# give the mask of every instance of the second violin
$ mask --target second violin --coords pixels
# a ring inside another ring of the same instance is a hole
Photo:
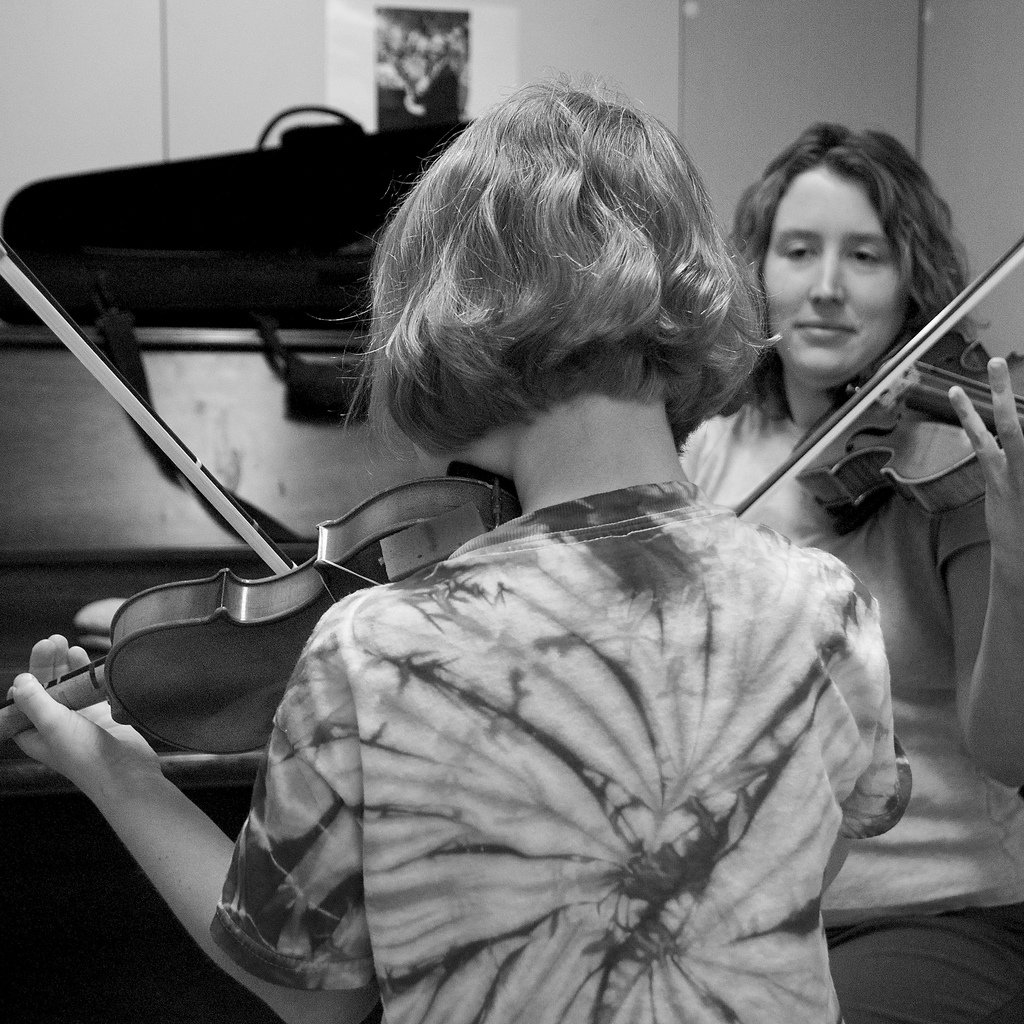
[[[970,443],[955,414],[947,393],[952,386],[962,387],[990,430],[995,430],[991,393],[985,374],[968,366],[968,359],[986,364],[988,357],[979,344],[968,346],[958,339],[946,338],[905,374],[900,385],[858,419],[852,428],[825,450],[817,461],[797,477],[831,515],[837,532],[844,533],[860,524],[894,491],[919,504],[929,514],[961,507],[984,496],[985,480]],[[1024,424],[1024,398],[1015,397],[1019,418]],[[1023,365],[1019,356],[1007,360],[1012,372]]]

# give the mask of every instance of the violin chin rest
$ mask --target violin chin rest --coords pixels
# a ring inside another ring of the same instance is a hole
[[[114,615],[126,599],[119,597],[108,597],[89,602],[75,613],[72,624],[74,628],[76,642],[85,649],[103,654],[111,648],[111,626]]]

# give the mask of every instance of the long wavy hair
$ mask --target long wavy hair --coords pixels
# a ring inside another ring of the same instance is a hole
[[[393,215],[378,240],[372,270],[373,315],[370,342],[370,421],[379,426],[390,422],[424,450],[437,454],[458,451],[497,427],[530,420],[537,412],[587,393],[640,401],[664,399],[675,439],[680,445],[697,424],[720,409],[747,377],[762,341],[759,288],[725,240],[699,176],[677,138],[661,122],[598,86],[577,87],[561,79],[524,87],[472,123],[435,159]]]
[[[804,131],[793,143],[768,164],[761,177],[746,189],[735,211],[732,240],[755,270],[763,288],[763,268],[778,207],[796,176],[820,166],[863,187],[896,254],[898,272],[909,297],[906,319],[888,352],[915,335],[966,286],[967,270],[964,250],[953,234],[950,207],[936,191],[929,175],[897,139],[880,130],[854,131],[838,123],[816,123]],[[749,397],[772,416],[783,417],[789,414],[782,386],[782,364],[776,352],[772,349],[766,351],[749,380]],[[955,332],[967,343],[974,339],[974,324],[964,320]],[[833,397],[839,405],[847,394],[841,387]],[[768,334],[772,326],[765,321],[763,328]]]

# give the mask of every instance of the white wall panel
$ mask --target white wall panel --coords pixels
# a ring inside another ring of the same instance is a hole
[[[598,75],[626,92],[675,130],[679,126],[680,103],[679,80],[679,0],[519,0],[524,79],[528,80],[558,72]]]
[[[857,127],[883,127],[912,149],[915,137],[918,0],[685,0],[682,30],[682,136],[702,172],[720,215],[729,222],[742,189],[759,174],[768,161],[814,120],[835,120]]]
[[[249,0],[167,0],[168,98],[168,130],[171,160],[254,148],[265,123],[289,106],[325,103],[324,66],[324,0],[275,0],[269,3],[253,3]]]
[[[258,5],[244,0],[167,0],[169,69],[169,128],[172,158],[251,148],[267,120],[288,106],[325,102],[324,0],[282,0]],[[600,76],[633,96],[675,129],[679,123],[679,0],[510,0],[501,4],[451,1],[451,9],[503,6],[517,12],[522,81],[560,72]],[[386,6],[403,6],[398,0]]]
[[[161,106],[159,0],[4,0],[0,5],[0,125],[2,129],[0,168],[0,210],[20,187],[49,176],[159,160],[161,155]]]
[[[922,160],[952,208],[957,230],[968,251],[972,273],[983,271],[1024,233],[1024,57],[1024,4],[1019,0],[929,0],[926,6],[922,118]],[[1019,270],[978,308],[978,319],[991,325],[979,335],[992,354],[1024,353],[1024,271]]]

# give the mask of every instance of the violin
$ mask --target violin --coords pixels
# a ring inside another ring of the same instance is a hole
[[[114,720],[137,727],[151,738],[181,750],[218,754],[244,753],[262,747],[269,736],[273,716],[302,647],[322,614],[338,599],[365,587],[399,580],[445,558],[465,542],[521,514],[511,482],[458,462],[449,467],[449,476],[412,481],[377,494],[339,518],[319,525],[316,557],[296,567],[172,433],[0,240],[0,273],[145,430],[276,574],[265,579],[243,580],[226,568],[205,579],[170,583],[147,589],[122,603],[111,622],[111,648],[104,658],[46,684],[53,698],[75,710],[107,699]],[[0,742],[32,725],[10,700],[0,707]]]
[[[905,377],[897,400],[884,399],[867,411],[851,429],[825,450],[819,461],[799,474],[798,480],[830,514],[838,534],[847,533],[863,522],[894,492],[912,500],[931,515],[960,507],[984,496],[985,480],[971,444],[950,403],[948,393],[951,386],[961,386],[990,431],[995,431],[993,406],[984,371],[967,374],[948,368],[970,356],[987,355],[979,345],[969,346],[960,340],[946,339],[941,351],[928,353]],[[1013,355],[1008,359],[1012,379],[1024,368],[1024,357]],[[1024,398],[1014,395],[1019,420],[1024,424]]]
[[[949,387],[961,386],[989,427],[995,429],[991,395],[981,371],[970,373],[966,358],[967,350],[948,343],[944,350],[937,345],[954,326],[1024,260],[1024,236],[991,267],[972,282],[915,335],[886,360],[840,407],[809,433],[788,459],[734,509],[741,517],[783,481],[794,475],[831,515],[837,532],[846,533],[860,525],[895,491],[914,500],[930,513],[961,507],[985,494],[984,478],[971,445],[948,399]],[[1019,418],[1024,422],[1024,399],[1015,396]],[[937,356],[930,363],[924,358],[933,348]],[[1010,357],[1015,367],[1021,357]]]
[[[452,475],[409,482],[375,495],[340,518],[319,525],[317,557],[282,575],[245,581],[226,568],[201,580],[168,583],[142,591],[121,604],[111,623],[112,647],[105,657],[46,685],[53,698],[75,710],[107,699],[114,720],[137,727],[153,739],[181,750],[219,754],[242,753],[262,747],[270,734],[272,718],[301,649],[320,617],[334,601],[365,587],[396,581],[444,558],[468,540],[519,514],[516,497],[503,480]],[[0,743],[31,724],[10,700],[0,708]],[[251,666],[251,673],[239,672],[239,666]],[[454,472],[469,470],[454,463]]]

